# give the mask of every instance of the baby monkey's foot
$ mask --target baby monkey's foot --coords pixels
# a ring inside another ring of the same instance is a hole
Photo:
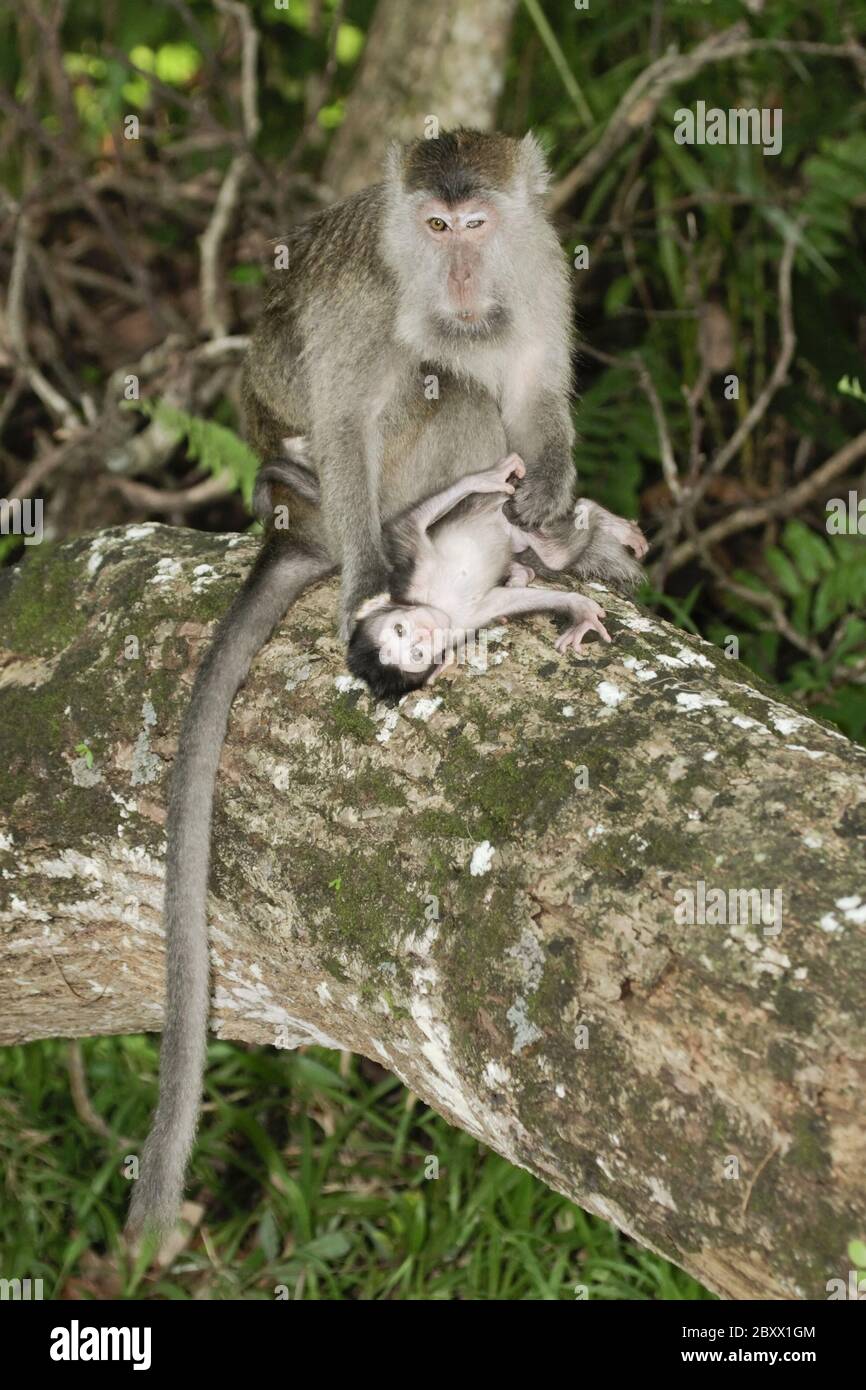
[[[491,468],[474,475],[472,480],[476,492],[504,492],[512,495],[515,490],[514,485],[508,481],[512,477],[519,479],[525,476],[525,467],[521,458],[517,454],[511,453]]]
[[[557,651],[564,652],[569,649],[576,650],[580,647],[583,636],[590,631],[596,631],[604,641],[610,642],[611,638],[601,620],[605,617],[605,611],[593,600],[580,596],[575,602],[572,612],[573,624],[557,639],[555,646]]]
[[[615,524],[609,527],[615,537],[622,545],[631,549],[638,560],[642,559],[647,553],[649,546],[647,541],[637,523],[620,517],[612,517],[611,521]]]
[[[535,571],[530,567],[513,561],[509,567],[508,579],[506,581],[506,587],[510,587],[521,588],[529,586],[535,578]]]

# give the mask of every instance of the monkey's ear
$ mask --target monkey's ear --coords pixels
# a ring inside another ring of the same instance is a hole
[[[384,592],[370,598],[360,605],[354,615],[354,621],[358,622],[390,604],[391,600],[390,594]]]
[[[392,140],[387,147],[384,164],[384,170],[386,182],[398,186],[402,185],[404,150],[399,140]]]
[[[518,156],[518,170],[529,198],[541,198],[547,190],[551,177],[545,153],[538,139],[532,132],[528,132],[520,142]]]

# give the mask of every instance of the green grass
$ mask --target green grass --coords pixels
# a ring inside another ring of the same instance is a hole
[[[121,1170],[126,1148],[115,1148],[80,1120],[73,1105],[66,1066],[66,1043],[50,1041],[0,1051],[0,1166],[3,1172],[0,1236],[3,1278],[43,1278],[46,1298],[273,1299],[279,1285],[294,1299],[371,1299],[572,1300],[585,1285],[589,1299],[672,1299],[709,1297],[694,1280],[496,1156],[413,1099],[394,1078],[362,1059],[316,1049],[296,1054],[215,1042],[210,1049],[207,1103],[188,1193],[205,1208],[201,1223],[167,1269],[142,1261],[133,1269],[119,1236],[129,1191]],[[156,1088],[157,1048],[152,1038],[137,1036],[89,1040],[83,1046],[91,1104],[116,1134],[143,1137]]]

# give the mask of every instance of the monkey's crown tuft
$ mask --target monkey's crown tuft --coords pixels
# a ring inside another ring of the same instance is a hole
[[[487,191],[507,188],[514,176],[519,147],[519,141],[499,134],[460,128],[451,132],[441,132],[437,138],[416,140],[406,147],[403,157],[401,173],[406,190],[429,192],[451,205],[476,197]]]

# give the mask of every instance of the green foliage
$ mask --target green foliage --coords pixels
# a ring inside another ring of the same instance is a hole
[[[223,425],[196,417],[163,402],[142,400],[129,405],[176,434],[178,442],[183,443],[191,460],[197,462],[215,476],[228,473],[236,490],[240,491],[248,508],[251,503],[253,487],[259,464],[255,454],[235,432]]]
[[[207,1100],[189,1191],[207,1190],[207,1243],[196,1240],[168,1270],[132,1262],[120,1236],[130,1189],[122,1174],[123,1157],[136,1147],[102,1141],[70,1107],[63,1042],[48,1041],[0,1050],[0,1233],[5,1277],[44,1278],[46,1297],[153,1299],[274,1299],[277,1285],[287,1285],[290,1298],[309,1300],[573,1300],[584,1287],[590,1299],[708,1299],[695,1280],[487,1150],[409,1096],[394,1078],[356,1057],[343,1069],[339,1054],[319,1049],[291,1052],[213,1042],[208,1049]],[[117,1135],[144,1134],[155,1092],[158,1051],[155,1039],[135,1037],[90,1039],[82,1044],[91,1103]]]
[[[93,768],[94,758],[94,754],[87,744],[82,742],[76,745],[74,750],[79,756],[83,758],[88,769]]]
[[[866,393],[861,386],[859,378],[855,377],[853,380],[845,374],[838,383],[838,389],[841,394],[850,396],[866,404]]]
[[[583,242],[591,249],[588,267],[574,272],[582,338],[619,362],[600,366],[589,353],[579,367],[576,459],[581,487],[617,512],[642,516],[650,532],[666,510],[655,421],[628,359],[640,353],[659,394],[681,474],[692,460],[691,425],[682,394],[699,379],[702,365],[701,309],[717,305],[729,329],[730,365],[712,370],[701,406],[700,454],[710,459],[743,421],[771,374],[780,346],[778,272],[784,236],[796,228],[797,242],[792,289],[797,347],[788,382],[702,509],[701,526],[729,507],[784,491],[796,481],[791,471],[798,440],[811,439],[813,467],[862,429],[862,324],[866,306],[866,142],[863,92],[850,63],[828,55],[766,49],[732,61],[713,62],[663,96],[656,116],[617,152],[563,212],[568,250]],[[646,586],[642,597],[691,631],[726,636],[731,616],[742,620],[741,651],[758,672],[856,737],[864,737],[862,539],[819,536],[823,496],[787,528],[779,544],[763,555],[757,530],[738,535],[717,558],[741,583],[777,596],[785,618],[813,655],[776,633],[766,611],[736,600],[701,575],[700,561],[668,576],[664,593]],[[555,177],[567,174],[594,145],[617,104],[648,63],[648,35],[659,8],[650,0],[564,14],[550,3],[531,1],[518,15],[508,93],[529,96],[502,108],[516,133],[529,125],[541,134],[555,161]],[[754,39],[833,44],[845,42],[844,15],[833,0],[784,0],[745,14],[739,0],[717,0],[711,5],[666,5],[656,53],[687,50],[729,25],[745,21]],[[768,158],[757,145],[678,145],[674,139],[675,112],[701,99],[709,106],[783,107],[782,153]],[[721,389],[726,372],[738,377],[739,397],[728,400]]]
[[[750,571],[736,571],[733,577],[738,583],[758,593],[776,596],[792,629],[805,640],[821,638],[831,654],[823,660],[801,655],[790,662],[782,680],[782,688],[795,697],[827,695],[823,700],[810,699],[810,708],[836,722],[851,737],[862,741],[866,732],[866,686],[857,682],[866,665],[866,539],[856,535],[821,536],[797,519],[787,522],[778,546],[769,547],[764,555],[768,574],[765,579]],[[722,603],[745,627],[741,637],[741,656],[752,668],[770,680],[778,679],[782,638],[764,612],[746,600],[722,591]],[[722,642],[728,631],[716,621],[710,625],[710,639]],[[832,632],[833,642],[827,643],[828,630]]]
[[[579,483],[599,502],[621,515],[636,517],[640,509],[639,490],[647,475],[659,462],[658,442],[650,406],[638,383],[637,373],[632,367],[619,365],[605,370],[580,396],[575,419],[578,436],[576,451]],[[670,368],[654,359],[649,368],[658,386],[665,381],[668,393],[672,392]]]

